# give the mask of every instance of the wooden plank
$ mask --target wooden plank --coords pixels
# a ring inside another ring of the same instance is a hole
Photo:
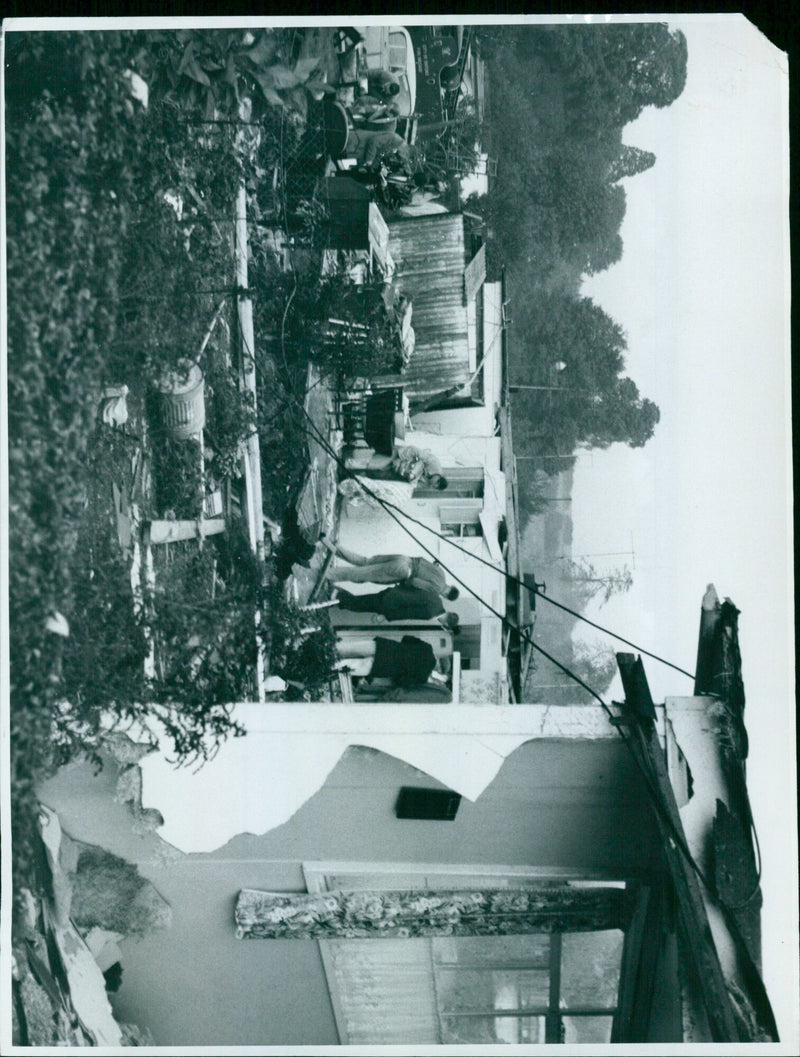
[[[496,521],[483,511],[478,514],[478,519],[483,531],[483,537],[491,559],[501,565],[503,561],[503,555],[500,546],[497,534],[497,526]]]
[[[460,703],[461,687],[461,677],[462,669],[460,652],[454,651],[452,658],[451,685],[451,703],[456,704]]]
[[[630,698],[627,693],[622,710],[635,721],[627,730],[628,742],[641,768],[648,777],[654,800],[654,814],[662,839],[663,856],[677,897],[679,933],[691,982],[704,1006],[712,1039],[716,1042],[739,1042],[740,1038],[727,985],[713,937],[699,880],[696,873],[676,843],[688,846],[674,792],[670,783],[663,749],[659,741],[654,722],[642,715],[651,699],[642,667],[641,674],[630,680]],[[629,655],[617,654],[620,670],[626,665],[630,673]]]
[[[629,653],[617,653],[617,659],[627,703],[637,716],[655,720],[656,713],[641,659]]]
[[[659,944],[658,931],[654,932],[647,927],[653,920],[649,887],[643,887],[638,890],[636,904],[625,936],[620,974],[619,1001],[613,1024],[611,1043],[634,1042],[646,1042],[646,1037],[640,1026],[634,1026],[634,1016],[647,1019],[646,1014],[652,1001],[656,959]]]
[[[475,299],[478,291],[484,282],[486,277],[486,251],[485,244],[483,244],[467,266],[464,273],[464,278],[465,300],[467,303]]]
[[[665,720],[665,747],[667,759],[667,770],[675,795],[678,807],[682,808],[691,799],[692,780],[688,765],[675,736],[672,724],[669,720]]]
[[[153,545],[195,539],[224,532],[226,528],[226,521],[223,517],[209,519],[185,520],[156,520],[145,524],[149,527],[149,543]]]
[[[350,704],[355,702],[352,680],[351,676],[349,672],[339,671],[338,676],[339,684],[343,703]]]
[[[368,233],[369,245],[382,268],[386,268],[389,240],[389,229],[378,207],[374,202],[370,202],[368,217]]]

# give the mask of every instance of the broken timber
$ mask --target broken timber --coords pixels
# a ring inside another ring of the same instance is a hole
[[[664,751],[659,741],[654,720],[649,715],[653,705],[641,658],[627,653],[617,653],[617,659],[625,693],[624,712],[632,721],[625,729],[629,746],[650,787],[656,822],[662,837],[664,858],[676,895],[679,935],[691,981],[704,1007],[712,1040],[716,1042],[739,1042],[740,1038],[731,1000],[711,930],[700,882],[692,864],[678,845],[688,846],[675,796],[668,775]]]

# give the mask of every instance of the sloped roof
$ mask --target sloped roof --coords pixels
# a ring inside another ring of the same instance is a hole
[[[467,307],[464,295],[464,274],[467,266],[463,215],[454,213],[437,215],[395,221],[389,224],[389,251],[396,265],[395,277],[398,289],[413,302],[414,310],[415,352],[404,371],[404,389],[412,400],[423,400],[454,386],[466,384],[470,378]]]

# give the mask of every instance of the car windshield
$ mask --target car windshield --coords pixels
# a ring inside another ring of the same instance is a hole
[[[406,64],[407,49],[405,36],[401,33],[389,33],[389,65],[393,68],[404,68]]]
[[[394,97],[394,101],[398,107],[401,116],[409,116],[412,111],[412,103],[409,85],[407,75],[398,71],[394,71],[400,83],[400,92]]]

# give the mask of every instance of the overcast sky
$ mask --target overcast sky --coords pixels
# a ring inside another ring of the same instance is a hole
[[[689,56],[687,86],[669,109],[648,108],[624,133],[624,142],[656,153],[656,167],[625,182],[628,206],[623,227],[624,254],[620,264],[586,282],[583,289],[624,326],[628,336],[627,369],[645,395],[657,401],[662,416],[653,439],[638,451],[618,445],[580,458],[573,492],[574,555],[586,554],[599,567],[628,562],[634,573],[633,589],[595,612],[603,624],[692,671],[696,653],[700,601],[709,581],[741,610],[740,633],[751,749],[748,777],[764,859],[765,976],[785,1038],[797,1035],[797,991],[793,969],[797,944],[792,625],[790,390],[788,339],[787,81],[785,60],[751,24],[735,19],[670,23],[686,32]],[[653,697],[691,692],[691,682],[674,671],[644,658]],[[605,553],[631,551],[634,556],[599,557]]]

